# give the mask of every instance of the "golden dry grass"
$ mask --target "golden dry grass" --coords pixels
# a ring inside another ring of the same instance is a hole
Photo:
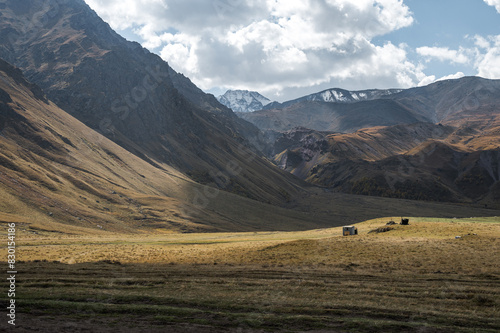
[[[18,244],[19,259],[28,261],[37,260],[59,261],[65,263],[80,263],[107,260],[125,263],[221,264],[242,265],[294,266],[301,265],[317,267],[327,267],[351,265],[377,271],[410,269],[421,272],[433,271],[475,273],[495,271],[498,262],[496,256],[500,251],[500,218],[466,219],[444,219],[410,218],[410,226],[395,225],[392,231],[374,234],[368,232],[386,224],[392,218],[381,218],[357,224],[359,236],[341,237],[341,228],[320,229],[300,232],[268,232],[181,234],[167,233],[160,235],[148,235],[70,236],[63,234],[55,236],[50,233],[41,234],[21,233]],[[463,237],[455,240],[456,235]]]
[[[357,224],[360,235],[347,237],[341,236],[341,228],[322,229],[299,232],[249,232],[245,233],[81,236],[41,232],[37,235],[19,232],[17,252],[22,279],[19,285],[20,322],[25,329],[39,328],[42,332],[71,323],[71,328],[110,332],[119,327],[121,331],[176,332],[301,332],[315,329],[331,332],[495,332],[500,328],[500,270],[497,256],[500,251],[500,218],[448,219],[410,218],[410,226],[395,225],[392,230],[382,233],[368,233],[383,226],[392,218],[382,218]]]

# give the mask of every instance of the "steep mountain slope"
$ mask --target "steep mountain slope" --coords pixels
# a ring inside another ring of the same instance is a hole
[[[329,221],[308,217],[308,214],[292,211],[261,203],[196,183],[167,164],[156,161],[154,166],[137,157],[83,124],[59,108],[46,97],[40,88],[26,81],[19,70],[0,59],[0,222],[18,222],[18,228],[32,232],[58,232],[82,234],[108,232],[169,232],[271,230],[289,230],[328,225]]]
[[[235,112],[251,112],[263,109],[267,105],[272,102],[269,99],[256,92],[244,90],[228,90],[225,94],[220,96],[217,98],[220,103],[230,108]]]
[[[29,79],[40,86],[55,103],[86,124],[146,161],[156,160],[173,166],[189,175],[198,182],[216,184],[222,189],[265,202],[284,204],[288,197],[298,194],[293,178],[258,156],[253,144],[260,144],[259,129],[235,116],[233,112],[216,101],[215,97],[203,93],[186,78],[172,70],[166,63],[137,44],[128,42],[114,32],[81,0],[70,1],[60,0],[0,0],[0,34],[7,37],[0,40],[0,56],[20,67]],[[230,172],[233,165],[239,165],[238,173]],[[223,173],[224,178],[214,176]]]

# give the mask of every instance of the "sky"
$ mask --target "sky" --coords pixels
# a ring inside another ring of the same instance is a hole
[[[257,91],[272,100],[285,101],[334,87],[352,90],[398,88],[405,88],[426,85],[439,80],[475,75],[500,80],[500,0],[89,0],[85,0],[113,29],[126,38],[138,42],[167,61],[173,69],[187,76],[202,89],[217,96],[229,89],[240,89]]]

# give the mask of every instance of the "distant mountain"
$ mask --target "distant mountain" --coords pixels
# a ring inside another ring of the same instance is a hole
[[[462,78],[435,82],[427,86],[408,89],[404,90],[397,94],[385,97],[385,99],[390,99],[412,110],[414,114],[424,117],[428,121],[434,123],[456,123],[464,120],[468,121],[481,116],[497,115],[500,105],[500,80],[494,80],[471,76]]]
[[[256,92],[244,90],[228,90],[225,94],[220,96],[217,98],[220,103],[226,106],[231,109],[235,112],[252,112],[263,109],[267,105],[271,103],[269,99]]]
[[[274,103],[257,112],[238,115],[273,135],[268,137],[272,142],[270,158],[281,168],[311,183],[349,193],[413,199],[470,202],[479,202],[497,206],[500,195],[500,80],[490,80],[477,77],[465,77],[460,79],[436,82],[427,86],[402,90],[372,90],[354,93],[339,89],[332,89],[280,104]]]
[[[388,126],[421,122],[440,123],[455,122],[480,115],[487,115],[500,105],[500,80],[490,80],[477,77],[465,77],[460,79],[440,81],[427,86],[402,90],[370,90],[355,93],[339,89],[328,90],[283,103],[274,103],[269,105],[263,110],[247,114],[243,113],[237,114],[242,118],[251,122],[262,130],[288,131],[296,127],[304,127],[319,131],[353,132],[363,128],[378,126]]]
[[[291,104],[278,108],[258,111],[251,113],[238,113],[238,116],[254,124],[262,130],[270,130],[283,132],[291,130],[297,127],[303,127],[319,131],[346,132],[352,132],[362,128],[376,126],[388,126],[406,123],[412,123],[420,121],[426,121],[426,118],[415,113],[410,109],[392,100],[380,99],[369,101],[363,101],[355,103],[336,103],[312,101],[303,101]]]
[[[352,103],[372,100],[398,93],[402,91],[402,89],[385,89],[387,90],[376,89],[356,91],[350,91],[338,88],[332,88],[316,93],[282,103],[275,102],[267,105],[264,109],[273,109],[282,108],[305,101],[336,103]]]

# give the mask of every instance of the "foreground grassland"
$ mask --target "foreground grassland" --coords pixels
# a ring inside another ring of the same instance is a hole
[[[360,236],[342,237],[340,228],[315,230],[304,232],[274,232],[218,234],[168,234],[160,236],[126,236],[92,237],[21,233],[17,249],[19,262],[18,301],[18,331],[52,331],[55,326],[61,332],[89,331],[100,332],[303,332],[497,332],[500,328],[500,218],[452,219],[411,218],[409,226],[396,225],[386,232],[369,232],[385,226],[390,217],[357,224]]]

